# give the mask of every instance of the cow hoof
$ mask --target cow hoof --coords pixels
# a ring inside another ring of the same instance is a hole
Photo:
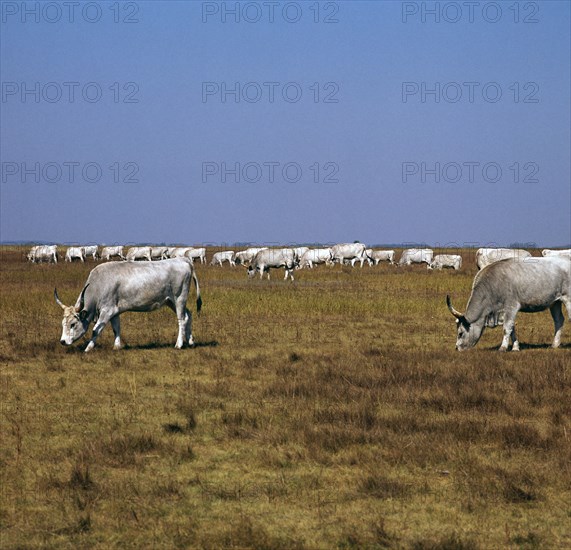
[[[500,347],[498,351],[503,352],[507,352],[507,347],[502,347],[504,346]]]

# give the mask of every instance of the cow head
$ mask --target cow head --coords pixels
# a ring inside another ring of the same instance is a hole
[[[481,337],[483,330],[483,325],[479,323],[472,323],[467,320],[465,316],[455,309],[452,305],[449,295],[446,296],[446,302],[449,310],[456,319],[457,331],[456,350],[461,351],[474,347]]]
[[[251,265],[247,266],[247,268],[248,277],[252,279],[255,275],[256,274],[256,270],[254,266]]]
[[[60,340],[61,345],[71,345],[85,334],[88,329],[90,322],[88,312],[83,309],[84,305],[84,297],[88,284],[82,290],[77,306],[67,306],[62,303],[57,294],[57,289],[54,289],[54,296],[57,304],[64,310],[64,314],[62,322],[62,334]]]

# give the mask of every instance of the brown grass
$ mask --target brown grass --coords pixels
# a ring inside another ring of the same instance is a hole
[[[424,267],[326,268],[297,272],[295,283],[284,283],[277,272],[270,281],[247,280],[244,268],[197,267],[204,300],[204,315],[194,318],[195,349],[174,350],[177,324],[171,310],[122,316],[122,329],[128,348],[112,352],[112,330],[107,327],[92,354],[81,354],[85,342],[67,349],[59,345],[61,311],[52,300],[55,285],[64,303],[74,302],[93,264],[29,265],[18,248],[0,249],[0,479],[1,483],[0,540],[1,548],[153,547],[207,548],[396,548],[418,549],[561,548],[571,547],[571,392],[570,327],[564,329],[562,349],[549,349],[554,330],[549,313],[518,316],[522,353],[497,353],[502,329],[488,330],[475,350],[461,354],[454,351],[454,324],[443,299],[450,292],[457,308],[466,304],[475,270],[472,251],[464,251],[465,263],[462,272],[428,272]]]

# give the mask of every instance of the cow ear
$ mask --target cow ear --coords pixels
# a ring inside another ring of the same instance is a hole
[[[83,310],[79,312],[79,318],[82,322],[86,320],[87,320],[88,316],[88,312],[85,310]]]

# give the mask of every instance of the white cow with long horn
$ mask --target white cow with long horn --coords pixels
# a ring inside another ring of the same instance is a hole
[[[515,318],[518,311],[533,313],[549,308],[554,321],[555,333],[552,347],[559,348],[564,318],[562,312],[562,303],[566,308],[567,312],[571,314],[571,260],[557,257],[531,257],[523,260],[509,259],[492,263],[477,273],[465,313],[461,313],[452,306],[449,295],[446,299],[448,308],[456,319],[457,327],[456,349],[460,351],[473,347],[479,340],[486,327],[492,327],[502,323],[503,318],[504,335],[499,351],[507,351],[511,336],[513,352],[520,350],[515,331]]]
[[[192,315],[186,307],[191,281],[194,280],[197,294],[197,311],[200,312],[202,303],[198,281],[191,261],[185,258],[138,263],[134,262],[112,262],[99,265],[92,270],[74,306],[67,306],[62,303],[55,288],[54,295],[56,302],[64,311],[60,344],[71,345],[86,333],[91,322],[95,323],[92,336],[85,350],[90,351],[95,345],[97,338],[107,323],[111,323],[115,337],[114,348],[121,349],[119,315],[126,311],[151,311],[166,305],[176,313],[179,326],[178,336],[175,347],[181,349],[184,344],[193,345],[191,330]]]

